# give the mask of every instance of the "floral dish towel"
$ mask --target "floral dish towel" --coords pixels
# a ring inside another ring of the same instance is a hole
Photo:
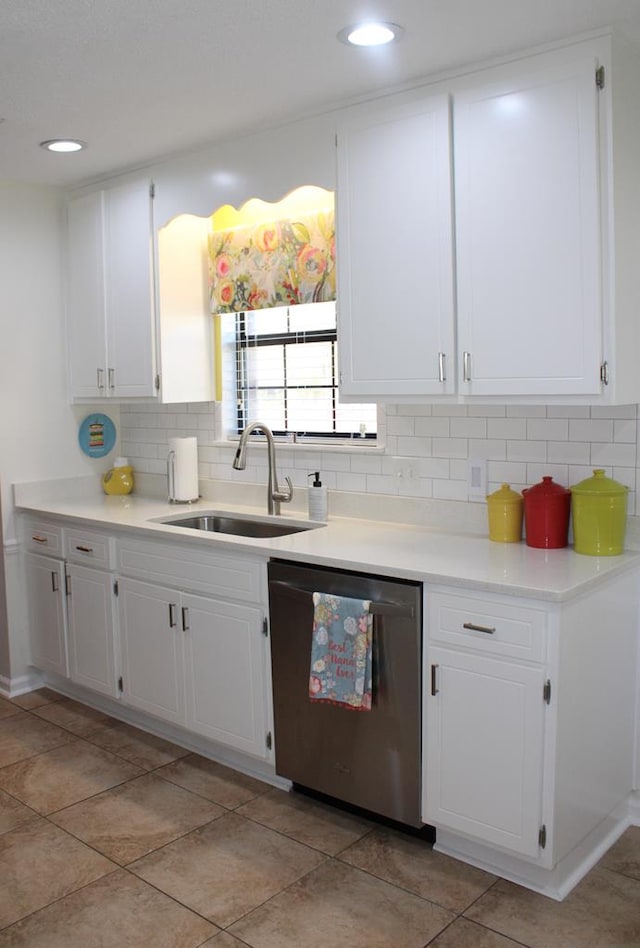
[[[309,690],[309,699],[337,704],[352,710],[372,710],[372,649],[373,617],[370,611],[370,601],[313,592],[314,611]]]

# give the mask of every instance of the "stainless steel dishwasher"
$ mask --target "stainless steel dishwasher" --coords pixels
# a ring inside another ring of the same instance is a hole
[[[422,584],[281,561],[271,561],[268,567],[274,714],[276,772],[297,785],[413,827],[420,827],[421,694]],[[356,711],[309,699],[309,686],[313,615],[313,591],[371,600],[373,623],[373,663],[372,710]]]

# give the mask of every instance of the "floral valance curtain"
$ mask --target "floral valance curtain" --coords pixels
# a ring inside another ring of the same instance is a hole
[[[335,227],[333,211],[325,211],[285,220],[280,220],[215,232],[209,235],[209,285],[211,312],[226,313],[333,300],[335,296]]]

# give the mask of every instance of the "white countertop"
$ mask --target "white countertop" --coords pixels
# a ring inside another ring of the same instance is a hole
[[[192,505],[171,505],[164,501],[140,496],[110,497],[95,492],[89,496],[46,496],[46,492],[23,490],[15,484],[16,509],[36,516],[72,519],[88,528],[117,529],[143,537],[183,542],[352,570],[477,589],[558,602],[572,598],[595,584],[626,570],[640,567],[640,554],[635,552],[609,557],[595,557],[576,554],[571,547],[549,551],[530,548],[525,543],[501,544],[476,535],[450,532],[427,527],[347,518],[330,518],[326,526],[274,539],[257,539],[203,532],[154,522],[159,518],[175,518],[205,511],[234,512],[267,518],[263,509],[229,504],[220,507],[210,500],[202,500]],[[306,522],[304,518],[292,513],[276,519],[297,524]]]

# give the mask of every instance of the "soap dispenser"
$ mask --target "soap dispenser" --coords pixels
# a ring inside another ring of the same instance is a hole
[[[327,488],[323,486],[320,480],[320,475],[317,471],[307,476],[314,478],[312,485],[308,490],[308,507],[309,519],[317,521],[326,521],[328,516],[327,501]]]

